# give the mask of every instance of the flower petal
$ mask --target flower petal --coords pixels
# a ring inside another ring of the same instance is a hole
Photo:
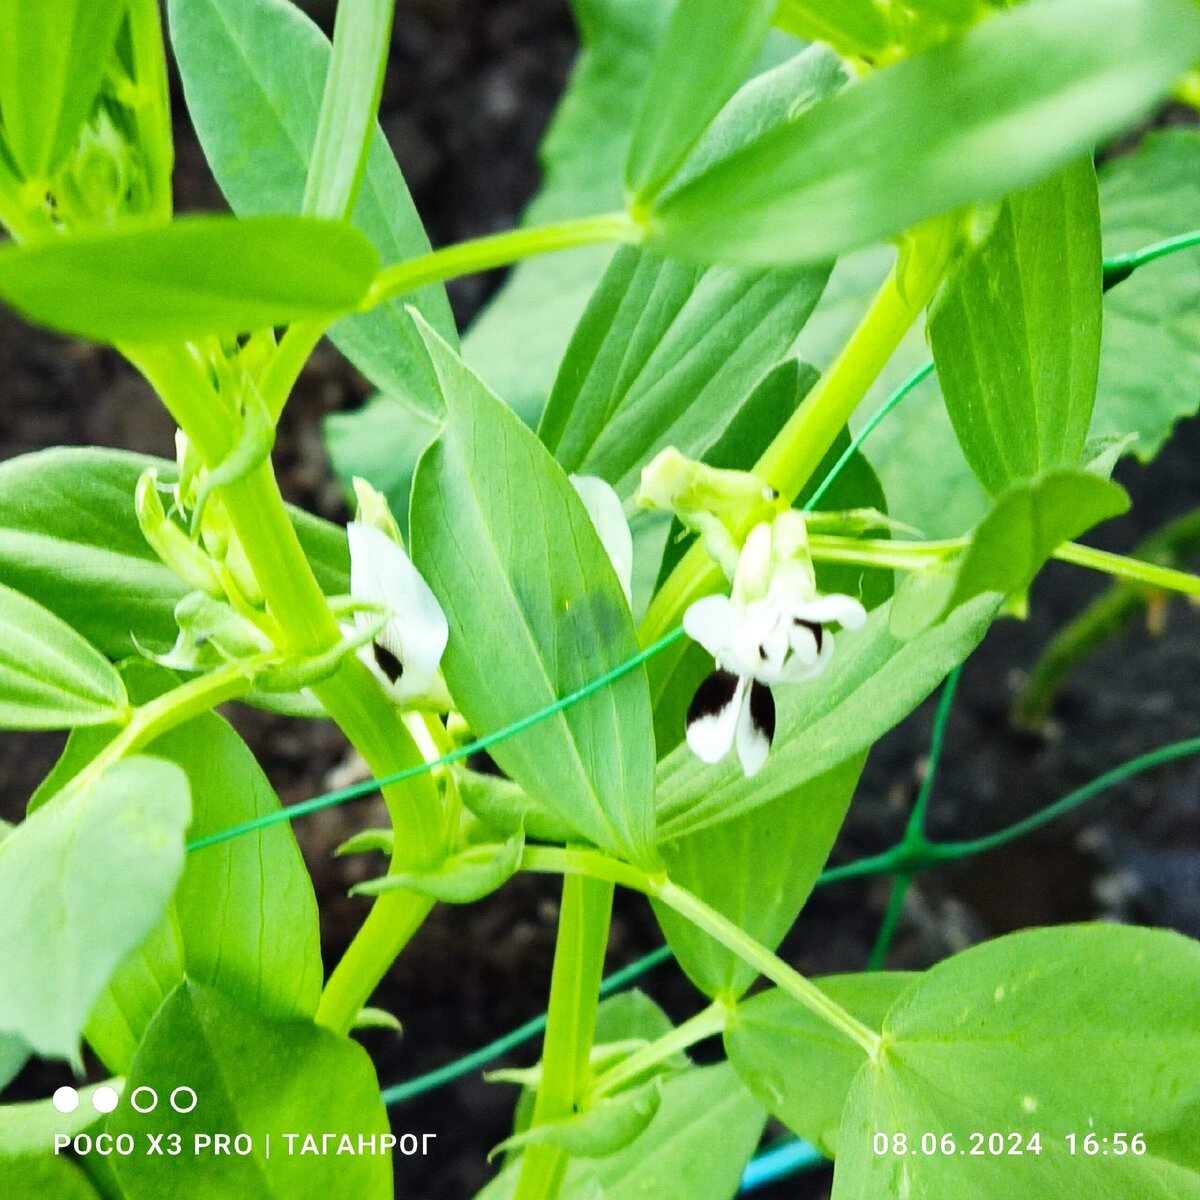
[[[733,645],[733,614],[730,598],[724,595],[718,594],[704,597],[692,603],[684,613],[682,623],[685,633],[718,660],[730,653]]]
[[[739,709],[736,736],[738,754],[745,776],[753,776],[765,765],[772,744],[776,726],[776,713],[773,695],[768,687],[755,680],[750,686]]]
[[[380,530],[360,522],[351,522],[347,528],[351,561],[351,595],[356,600],[382,608],[388,613],[388,620],[375,641],[404,668],[392,688],[399,699],[423,693],[435,679],[440,661],[448,640],[448,623],[436,597],[401,547]],[[389,677],[393,672],[385,668],[372,653],[381,674]],[[361,625],[370,619],[365,613],[356,618]]]
[[[849,630],[859,629],[865,624],[867,617],[866,611],[861,603],[855,598],[842,594],[828,594],[817,596],[809,600],[794,604],[793,611],[795,616],[823,625],[834,622]]]
[[[686,740],[691,750],[704,762],[713,764],[725,757],[733,746],[743,699],[746,693],[748,681],[722,669],[718,669],[708,676],[698,689],[689,707],[686,719]]]
[[[627,600],[632,603],[633,541],[631,531],[620,500],[613,488],[600,477],[571,475],[570,480],[585,507],[616,573]]]

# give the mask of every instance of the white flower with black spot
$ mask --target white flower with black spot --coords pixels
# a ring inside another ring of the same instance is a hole
[[[439,602],[402,547],[377,526],[354,520],[347,527],[351,567],[351,598],[370,608],[355,614],[355,624],[361,630],[374,624],[374,610],[382,610],[388,619],[373,641],[358,650],[359,656],[386,687],[398,705],[443,697],[446,690],[438,668],[448,640],[448,622]]]
[[[863,606],[849,595],[817,593],[802,516],[790,511],[754,528],[741,551],[730,596],[712,595],[695,602],[685,611],[683,630],[713,656],[717,667],[697,689],[686,716],[686,739],[691,750],[706,763],[720,762],[735,745],[745,776],[754,775],[765,763],[774,737],[776,721],[773,685],[802,683],[823,673],[833,655],[834,639],[828,627],[835,624],[850,630],[861,628],[867,617]]]

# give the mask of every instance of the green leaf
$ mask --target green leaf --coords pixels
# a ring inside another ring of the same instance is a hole
[[[1023,1200],[1059,1195],[1088,1200],[1200,1197],[1200,978],[1200,944],[1173,933],[1106,924],[1020,932],[973,948],[928,971],[893,1004],[882,1026],[887,1051],[859,1069],[839,1131],[833,1200],[891,1195],[902,1177],[913,1196],[998,1195]],[[900,1156],[873,1153],[873,1134],[905,1133],[911,1141],[926,1131],[952,1135],[962,1153]],[[972,1132],[1040,1137],[1041,1153],[970,1156]],[[1114,1133],[1144,1134],[1146,1154],[1118,1154],[1112,1149]],[[1108,1139],[1108,1154],[1087,1155],[1081,1145],[1086,1134]],[[1064,1135],[1076,1134],[1076,1155],[1070,1155]]]
[[[134,494],[138,477],[152,466],[166,483],[176,479],[174,463],[115,450],[63,447],[20,456],[0,464],[0,573],[6,584],[48,608],[112,659],[136,653],[135,639],[143,645],[166,649],[176,640],[175,606],[189,590],[156,558],[141,533],[134,513]],[[349,563],[344,529],[290,507],[289,514],[324,592],[343,595],[349,592]]]
[[[1143,462],[1151,461],[1161,448],[1178,419],[1196,414],[1200,395],[1193,382],[1200,374],[1200,247],[1149,264],[1106,294],[1099,389],[1091,433],[1095,436],[1138,434],[1132,451]],[[1136,251],[1156,242],[1200,226],[1200,131],[1180,128],[1151,133],[1135,152],[1110,159],[1099,172],[1104,250],[1109,256]]]
[[[960,264],[930,310],[929,335],[947,408],[968,462],[990,492],[999,493],[1010,483],[1059,467],[1077,467],[1088,435],[1099,369],[1102,300],[1100,222],[1096,178],[1089,158],[1004,200],[985,241]]]
[[[239,220],[221,216],[184,217],[168,226],[122,230],[61,239],[29,247],[13,245],[0,249],[0,297],[30,320],[58,331],[103,342],[163,343],[212,335],[231,335],[300,320],[326,320],[357,307],[379,266],[376,253],[364,237],[347,224],[299,217],[265,216]]]
[[[888,631],[891,602],[872,612],[863,630],[839,636],[835,657],[826,672],[812,683],[777,689],[777,731],[768,764],[756,775],[745,779],[739,764],[731,759],[712,767],[701,762],[682,744],[659,764],[657,796],[660,836],[665,841],[725,821],[765,804],[865,750],[921,702],[980,641],[998,609],[996,596],[980,597],[954,610],[947,619],[905,643]]]
[[[111,1070],[126,1071],[142,1032],[168,993],[187,975],[270,1017],[309,1017],[315,1011],[322,979],[318,912],[312,882],[290,825],[281,823],[189,855],[170,912],[152,937],[121,965],[87,1027],[87,1037]],[[191,840],[280,810],[279,800],[248,746],[223,718],[204,713],[149,744],[148,753],[181,767],[189,781],[193,817],[189,832]],[[65,753],[29,803],[31,813],[67,784],[113,736],[111,728],[73,734]],[[136,660],[122,667],[134,703],[145,704],[180,682],[172,673]]]
[[[313,22],[288,0],[169,0],[171,36],[189,110],[209,164],[232,209],[239,214],[300,213],[331,55],[329,42]],[[434,285],[341,320],[330,333],[336,345],[379,389],[428,411],[436,411],[436,389],[405,305],[413,304],[452,345],[457,334],[443,287]],[[429,251],[428,239],[386,138],[376,124],[372,137],[361,191],[351,219],[374,246],[385,266]]]
[[[605,998],[598,1007],[593,1042],[597,1046],[620,1042],[641,1041],[647,1044],[669,1033],[673,1024],[660,1006],[639,989],[632,988]]]
[[[1128,510],[1129,498],[1120,486],[1087,472],[1059,470],[1009,486],[972,534],[967,548],[946,573],[907,576],[893,603],[892,630],[900,637],[910,637],[939,619],[944,613],[986,592],[1022,598],[1040,569],[1059,546],[1097,524]]]
[[[707,0],[677,0],[634,126],[625,175],[625,185],[635,204],[644,204],[660,191],[715,116],[742,81],[765,39],[778,0],[748,0],[714,4]]]
[[[51,1147],[56,1134],[72,1136],[85,1130],[97,1121],[97,1111],[92,1102],[96,1089],[101,1086],[114,1087],[119,1093],[123,1086],[123,1081],[111,1079],[78,1089],[79,1105],[71,1114],[58,1112],[51,1099],[0,1107],[0,1163],[9,1158],[39,1155]]]
[[[888,238],[931,216],[968,202],[995,198],[1036,181],[1140,118],[1200,53],[1200,14],[1189,0],[1044,0],[1000,13],[951,42],[877,72],[790,123],[766,133],[696,177],[663,193],[650,215],[646,248],[689,261],[765,266],[785,262],[825,260],[853,248]]]
[[[571,0],[583,45],[565,92],[540,149],[543,186],[521,219],[526,226],[619,209],[625,203],[620,182],[639,106],[670,11],[670,0]],[[473,325],[463,345],[467,362],[529,423],[535,422],[554,381],[555,371],[575,327],[613,252],[609,247],[597,246],[526,261],[515,268],[502,289]]]
[[[0,844],[0,911],[23,914],[22,920],[0,926],[0,956],[7,966],[0,978],[0,1031],[21,1037],[38,1054],[77,1060],[80,1033],[99,994],[120,962],[145,939],[163,915],[184,864],[183,836],[190,814],[187,779],[176,766],[152,758],[136,757],[113,764],[88,790],[72,790],[33,814]]]
[[[44,185],[75,148],[80,133],[95,104],[126,7],[125,0],[57,0],[50,4],[31,4],[26,0],[1,0],[0,5],[0,111],[3,117],[3,140],[14,161],[26,178]]]
[[[569,1118],[531,1127],[513,1135],[494,1148],[489,1157],[526,1148],[531,1145],[547,1145],[556,1147],[571,1156],[593,1159],[609,1156],[628,1146],[645,1131],[661,1105],[661,1089],[656,1079],[633,1090],[601,1099],[588,1109]]]
[[[889,32],[884,18],[874,0],[780,0],[774,19],[776,25],[797,37],[826,42],[843,54],[873,56],[886,49],[890,41]]]
[[[121,721],[126,716],[129,703],[119,676],[109,661],[58,617],[19,592],[0,584],[0,727],[14,729],[59,729]]]
[[[603,1159],[571,1162],[563,1192],[565,1200],[642,1200],[729,1200],[737,1191],[741,1173],[759,1141],[764,1123],[763,1109],[742,1085],[728,1063],[712,1067],[692,1069],[663,1083],[658,1112],[645,1131],[627,1147]],[[510,1166],[478,1196],[478,1200],[512,1200],[518,1171]]]
[[[187,1162],[188,1194],[199,1198],[236,1196],[248,1200],[292,1200],[300,1196],[354,1196],[358,1200],[380,1200],[393,1194],[390,1154],[334,1153],[344,1137],[357,1150],[359,1137],[378,1139],[389,1130],[374,1070],[365,1052],[355,1043],[305,1021],[272,1021],[235,1004],[220,993],[188,981],[175,990],[155,1018],[133,1063],[128,1088],[150,1087],[165,1097],[184,1080],[198,1094],[204,1125],[161,1104],[156,1112],[145,1116],[122,1104],[108,1120],[107,1133],[130,1133],[144,1146],[146,1132],[178,1134],[191,1146],[196,1131],[249,1135],[254,1146],[249,1156],[200,1154]],[[117,1161],[117,1176],[129,1200],[155,1200],[177,1188],[180,1165],[169,1157],[137,1154]],[[303,1135],[314,1135],[320,1148],[323,1135],[334,1135],[327,1154],[300,1154]],[[291,1154],[283,1134],[300,1135]]]
[[[0,1159],[0,1194],[13,1197],[51,1197],[55,1200],[100,1200],[98,1193],[81,1170],[69,1158],[43,1156]]]
[[[578,689],[637,652],[633,621],[619,583],[585,508],[567,478],[535,436],[499,401],[432,331],[420,325],[443,392],[448,418],[442,434],[422,459],[413,485],[412,557],[447,613],[451,638],[441,666],[456,703],[477,735],[488,734]],[[534,797],[599,846],[643,862],[653,852],[653,753],[645,673],[638,669],[584,701],[493,748],[498,764]]]
[[[694,893],[770,950],[776,949],[797,918],[826,861],[845,816],[865,760],[860,753],[839,766],[737,817],[659,845],[670,880]],[[708,996],[740,997],[756,980],[757,973],[707,935],[663,905],[655,903],[655,911],[673,952],[691,981]]]
[[[688,267],[625,247],[614,257],[571,341],[539,428],[539,435],[567,472],[596,475],[610,481],[624,500],[635,492],[642,468],[659,450],[672,445],[689,457],[702,459],[736,419],[742,406],[730,400],[751,396],[763,374],[783,357],[818,300],[827,276],[827,269],[753,272]]]
[[[459,904],[473,903],[495,891],[511,878],[519,868],[524,847],[524,835],[519,833],[502,843],[473,845],[448,857],[436,870],[420,873],[392,874],[356,885],[351,891],[351,895],[376,895],[399,889],[417,892],[443,902]]]
[[[2,1093],[21,1071],[28,1060],[30,1053],[29,1049],[21,1039],[0,1033],[0,1093]]]
[[[779,1121],[832,1157],[837,1149],[837,1131],[850,1087],[863,1063],[862,1050],[779,989],[771,989],[740,1003],[725,1032],[725,1050],[743,1082]],[[921,976],[915,973],[875,972],[826,977],[814,980],[824,993],[871,1029],[878,1030],[897,995]]]

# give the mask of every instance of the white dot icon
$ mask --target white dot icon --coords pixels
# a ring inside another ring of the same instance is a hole
[[[92,1095],[92,1103],[97,1112],[104,1114],[112,1113],[118,1105],[119,1097],[118,1093],[112,1086],[104,1085],[97,1088]]]
[[[76,1089],[68,1086],[59,1087],[53,1094],[52,1099],[53,1106],[59,1113],[68,1114],[74,1112],[78,1106],[80,1097]]]

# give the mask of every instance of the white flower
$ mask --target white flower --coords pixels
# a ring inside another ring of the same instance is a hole
[[[372,641],[357,652],[399,704],[445,693],[438,668],[448,640],[448,622],[436,598],[401,546],[379,528],[361,521],[352,521],[347,528],[351,566],[351,599],[387,613],[387,622]],[[360,629],[372,626],[372,612],[357,612],[355,622]]]
[[[748,536],[738,563],[731,596],[713,595],[692,603],[683,617],[684,631],[712,655],[717,666],[696,691],[686,717],[686,736],[689,747],[707,764],[722,760],[735,745],[745,774],[751,776],[764,766],[776,730],[773,685],[799,683],[816,677],[827,667],[833,652],[833,635],[824,627],[835,623],[852,630],[862,626],[867,616],[861,604],[850,596],[817,592],[798,514],[784,513],[773,524],[762,522]]]
[[[628,602],[632,603],[632,582],[633,550],[632,535],[618,495],[608,483],[599,477],[571,475],[570,480],[585,507],[606,552],[611,561]]]

